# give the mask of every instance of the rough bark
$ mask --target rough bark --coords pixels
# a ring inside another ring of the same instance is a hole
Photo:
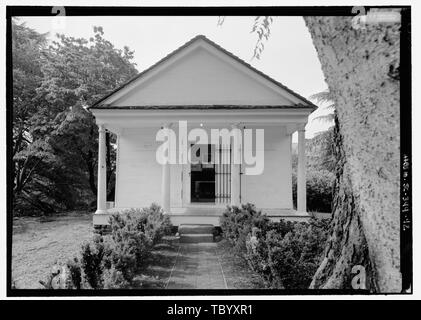
[[[378,292],[401,292],[401,286],[399,235],[400,231],[399,188],[399,147],[400,143],[399,122],[400,97],[399,92],[399,73],[400,25],[373,24],[357,30],[352,27],[352,17],[304,17],[306,24],[310,32],[319,57],[326,80],[335,100],[337,115],[336,151],[339,155],[333,209],[333,230],[325,252],[325,257],[315,275],[311,285],[312,288],[351,288],[351,279],[356,275],[351,273],[353,265],[364,265],[367,273],[367,286],[370,290]]]
[[[334,193],[332,208],[334,212],[332,223],[332,232],[326,249],[324,258],[313,279],[310,288],[323,288],[352,289],[352,278],[356,275],[352,271],[353,266],[363,266],[367,273],[365,288],[374,291],[378,291],[375,280],[374,269],[371,264],[366,240],[360,218],[360,214],[354,194],[349,176],[350,168],[346,160],[341,132],[337,116],[335,111],[334,144],[334,155],[336,162]]]

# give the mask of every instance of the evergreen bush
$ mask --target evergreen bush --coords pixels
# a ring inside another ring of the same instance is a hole
[[[80,255],[80,261],[76,258],[68,261],[66,266],[69,271],[69,285],[66,287],[72,287],[77,289],[84,288],[100,289],[105,288],[111,289],[130,287],[133,279],[139,271],[147,266],[153,246],[161,241],[162,237],[171,232],[172,226],[169,217],[163,214],[162,208],[153,203],[150,207],[141,209],[132,209],[119,213],[113,214],[110,218],[109,222],[111,231],[109,235],[94,235],[93,239],[82,244]]]
[[[307,222],[301,222],[287,221],[282,219],[278,222],[271,221],[251,204],[247,204],[240,207],[228,206],[221,217],[220,222],[224,238],[231,244],[237,254],[245,259],[252,270],[261,276],[268,288],[304,289],[308,287],[315,272],[321,261],[327,238],[329,227],[329,222],[325,220],[319,220],[312,218]]]

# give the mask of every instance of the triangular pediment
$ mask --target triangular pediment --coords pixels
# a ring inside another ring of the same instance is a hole
[[[152,67],[142,73],[134,79],[97,103],[95,107],[100,108],[110,106],[114,108],[123,107],[152,106],[186,106],[209,105],[239,105],[262,106],[274,105],[281,106],[299,106],[314,107],[310,102],[255,69],[207,39],[201,36],[194,39],[168,56]]]

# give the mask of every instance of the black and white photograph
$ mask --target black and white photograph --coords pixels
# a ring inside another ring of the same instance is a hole
[[[4,275],[8,297],[161,296],[273,296],[352,295],[413,296],[413,289],[412,154],[412,78],[411,29],[412,5],[347,5],[343,3],[309,6],[247,6],[237,7],[187,6],[157,7],[137,5],[79,5],[43,5],[9,5],[5,7],[6,106],[5,111],[5,177],[7,229],[7,271]],[[165,310],[167,315],[187,315],[199,318],[205,313],[251,315],[252,304],[190,308],[175,305]]]

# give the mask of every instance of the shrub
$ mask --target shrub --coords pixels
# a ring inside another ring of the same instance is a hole
[[[81,252],[81,265],[85,282],[93,289],[98,289],[102,287],[103,257],[104,257],[105,249],[103,237],[96,234],[91,242],[86,242],[82,245]]]
[[[151,239],[153,244],[155,244],[161,241],[162,237],[171,233],[172,225],[170,219],[168,215],[164,215],[164,213],[160,206],[156,205],[155,203],[150,206],[142,209],[142,214],[147,217],[145,228],[145,234]]]
[[[80,264],[77,258],[68,261],[65,267],[66,272],[56,271],[50,275],[46,282],[41,282],[44,286],[49,288],[54,286],[53,280],[59,273],[68,274],[66,288],[91,288],[95,289],[106,288],[121,288],[129,287],[137,272],[147,265],[149,255],[154,244],[158,243],[164,235],[171,232],[172,227],[168,216],[164,215],[162,209],[154,203],[150,207],[141,209],[131,209],[111,216],[109,221],[111,231],[111,235],[103,236],[98,234],[94,236],[92,240],[82,244]],[[59,279],[61,287],[63,280]]]
[[[329,171],[325,170],[321,170],[317,171],[309,170],[306,176],[306,189],[307,209],[308,211],[327,212],[327,213],[331,212],[331,206],[333,198],[333,186],[335,177],[333,173]],[[297,184],[296,173],[293,173],[293,199],[295,206],[297,199]]]
[[[135,276],[138,271],[146,266],[151,251],[154,244],[158,243],[164,235],[170,233],[172,227],[168,216],[163,214],[161,207],[153,203],[150,207],[139,209],[131,209],[118,213],[112,215],[109,221],[111,232],[104,243],[103,252],[102,270],[104,274],[102,275],[104,288],[127,287]]]
[[[153,203],[150,207],[146,207],[141,209],[130,209],[126,210],[119,214],[120,219],[117,226],[121,226],[126,218],[130,220],[130,222],[136,224],[135,229],[144,232],[147,237],[148,237],[152,244],[156,244],[161,240],[163,236],[171,233],[172,225],[169,216],[164,214],[162,209],[158,204]]]
[[[253,228],[251,233],[248,236],[246,242],[246,251],[245,258],[251,270],[260,275],[264,282],[267,287],[272,287],[272,282],[270,269],[268,263],[268,252],[267,247],[265,241],[265,234],[261,230],[257,228]]]
[[[265,236],[268,231],[273,231],[282,236],[285,236],[288,232],[292,231],[297,223],[301,223],[302,222],[291,221],[283,219],[279,219],[281,220],[277,222],[273,222],[271,221],[270,223],[264,231],[263,236],[264,234]]]
[[[138,270],[144,263],[149,254],[152,247],[152,240],[145,235],[144,228],[143,217],[136,217],[131,214],[121,215],[117,214],[110,217],[111,235],[111,240],[109,243],[105,264],[108,269],[115,268],[116,271],[120,272],[127,281],[130,281],[134,276]]]
[[[129,209],[119,214],[115,214],[110,217],[111,239],[109,247],[109,254],[107,254],[106,265],[107,269],[114,268],[126,281],[130,281],[139,269],[145,266],[151,250],[154,244],[158,243],[164,235],[171,232],[171,224],[168,216],[163,214],[161,207],[153,203],[150,207],[139,209]]]
[[[314,274],[321,260],[327,237],[329,224],[325,221],[311,219],[309,223],[297,222],[291,223],[283,232],[273,228],[265,233],[256,230],[249,236],[246,244],[247,250],[246,258],[252,270],[260,274],[269,287],[276,288],[299,289],[307,289]],[[286,231],[291,227],[290,231]]]
[[[269,233],[278,235],[279,237],[283,237],[294,229],[297,222],[287,221],[282,219],[278,222],[269,222],[265,229],[262,230],[256,227],[253,227],[252,232],[247,236],[246,245],[246,252],[244,256],[247,261],[250,268],[261,276],[267,287],[278,288],[283,288],[281,283],[274,278],[270,268],[268,247],[266,242],[267,234]]]
[[[66,264],[67,268],[69,272],[69,279],[71,283],[71,287],[77,289],[81,289],[82,285],[82,270],[78,259],[76,257],[72,259],[74,260],[68,260]]]
[[[130,282],[125,279],[124,274],[113,267],[105,270],[103,276],[104,289],[116,289],[129,288],[130,286]]]
[[[282,220],[278,222],[272,222],[251,204],[247,204],[240,208],[228,206],[221,218],[220,222],[223,235],[233,247],[236,253],[244,257],[252,270],[261,276],[267,287],[274,288],[301,289],[308,288],[312,278],[321,260],[327,237],[329,226],[329,222],[325,220],[317,220],[313,218],[308,222],[297,222]]]
[[[253,227],[257,227],[261,230],[266,230],[270,222],[270,220],[264,215],[262,215],[261,211],[257,211],[253,204],[248,203],[240,207],[232,206],[227,206],[220,219],[220,225],[223,232],[224,236],[234,248],[234,251],[239,254],[246,252],[246,242],[248,234],[251,232]]]

